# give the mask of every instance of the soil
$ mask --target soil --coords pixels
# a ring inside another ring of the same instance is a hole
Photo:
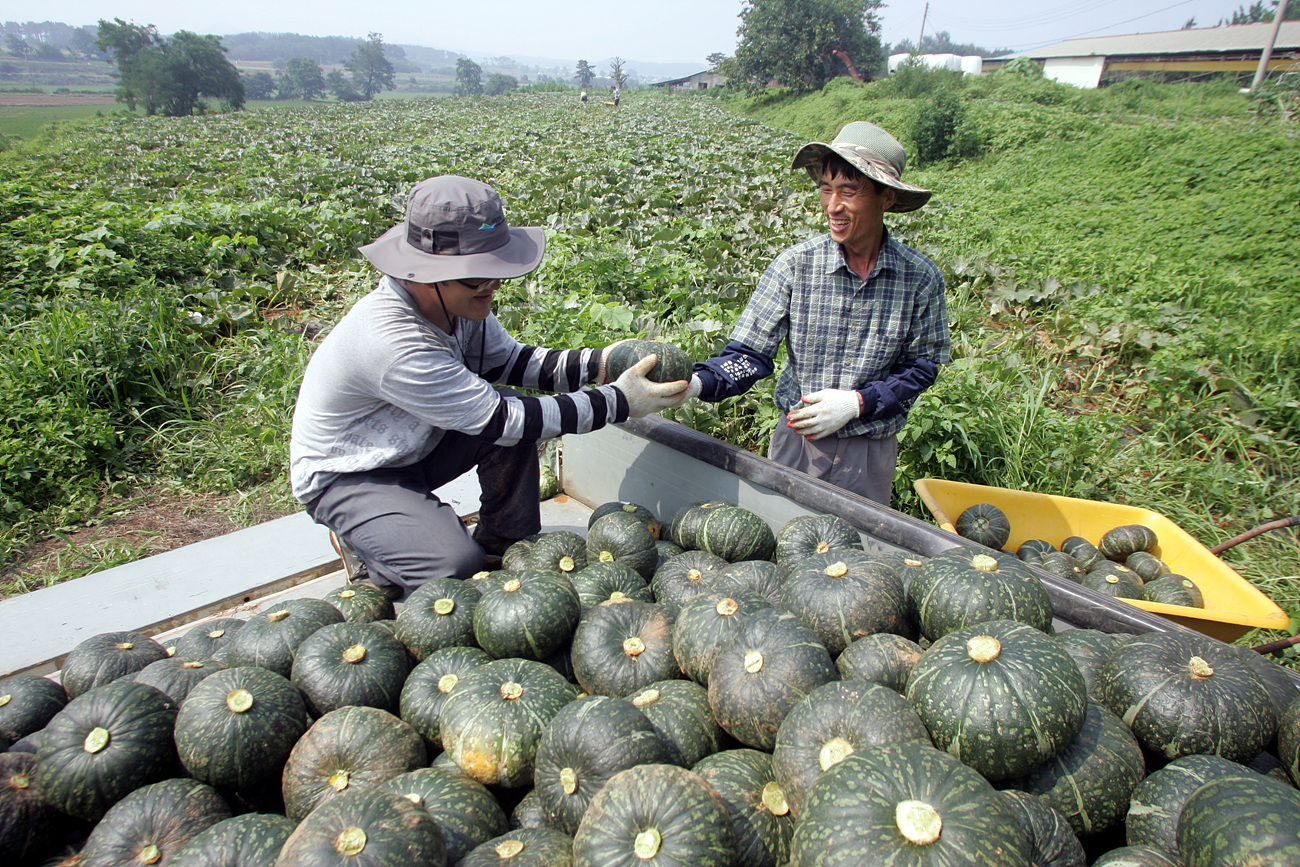
[[[141,492],[127,501],[106,507],[99,516],[73,526],[64,532],[35,542],[5,566],[0,575],[0,597],[9,591],[40,588],[75,573],[80,568],[94,572],[95,551],[130,550],[142,558],[238,530],[247,525],[231,518],[230,514],[237,505],[241,520],[249,516],[252,523],[271,520],[289,513],[270,506],[254,506],[250,517],[248,502],[240,503],[239,495],[209,495],[152,487]]]

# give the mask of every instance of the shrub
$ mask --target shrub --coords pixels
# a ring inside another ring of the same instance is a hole
[[[950,158],[965,158],[978,155],[983,149],[983,141],[978,129],[967,121],[965,101],[962,96],[950,90],[940,90],[918,106],[910,127],[911,138],[915,143],[915,159],[919,166]]]

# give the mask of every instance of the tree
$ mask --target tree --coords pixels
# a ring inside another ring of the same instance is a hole
[[[171,116],[185,116],[205,109],[201,96],[217,98],[236,111],[244,106],[245,91],[237,69],[226,59],[219,37],[212,35],[201,36],[188,31],[179,31],[169,39],[159,36],[155,27],[130,24],[119,19],[110,22],[100,19],[97,43],[100,49],[112,52],[118,68],[117,100],[127,103],[131,111],[139,101],[149,115],[161,113]]]
[[[584,89],[590,88],[595,79],[596,75],[594,68],[585,60],[579,60],[576,65],[574,78],[578,81],[580,87]]]
[[[325,78],[321,66],[313,57],[296,57],[288,60],[279,78],[280,96],[287,98],[299,98],[311,100],[322,94],[326,88]]]
[[[715,69],[725,61],[727,57],[723,52],[712,52],[705,58],[707,63],[711,69]]]
[[[340,70],[332,70],[326,77],[326,85],[334,94],[337,99],[342,102],[353,102],[360,101],[364,98],[353,86],[352,82]]]
[[[367,41],[360,44],[342,65],[352,73],[353,86],[362,96],[364,100],[371,100],[376,93],[394,86],[395,73],[392,65],[385,56],[382,35],[372,31],[367,37]]]
[[[880,21],[875,12],[882,4],[882,0],[747,0],[740,14],[739,42],[735,57],[737,71],[750,91],[760,90],[773,79],[797,92],[819,90],[830,78],[844,70],[844,64],[831,52],[837,49],[847,53],[859,70],[872,70],[883,67],[884,57],[879,37]]]
[[[267,100],[272,98],[276,89],[276,83],[271,74],[265,71],[256,71],[244,76],[244,84],[245,94],[248,99]]]
[[[628,79],[628,75],[623,71],[625,62],[621,57],[616,56],[609,61],[610,65],[610,76],[616,88],[623,89],[625,84]]]
[[[458,96],[475,96],[483,94],[482,75],[482,69],[478,64],[467,58],[458,58],[456,69],[456,76],[457,82],[453,93]]]
[[[499,95],[517,89],[518,85],[518,80],[513,76],[502,73],[493,73],[489,77],[487,82],[483,89],[484,94],[491,96]]]
[[[1232,26],[1268,22],[1274,21],[1279,3],[1275,0],[1271,0],[1267,4],[1262,0],[1258,0],[1247,7],[1243,5],[1234,11],[1230,19],[1219,19],[1218,26]],[[1291,0],[1282,20],[1300,20],[1300,0]]]

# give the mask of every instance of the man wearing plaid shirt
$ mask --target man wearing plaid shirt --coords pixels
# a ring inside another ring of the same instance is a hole
[[[805,168],[818,185],[830,232],[785,250],[768,267],[720,356],[696,364],[688,394],[712,402],[740,394],[774,371],[779,345],[785,340],[788,360],[775,385],[775,401],[783,413],[770,441],[769,456],[780,463],[887,505],[890,499],[897,456],[897,436],[915,399],[935,381],[940,366],[951,360],[942,274],[927,257],[890,237],[883,220],[883,213],[912,211],[926,204],[932,192],[902,182],[906,151],[888,132],[866,121],[845,125],[830,144],[815,142],[800,148],[791,167]]]

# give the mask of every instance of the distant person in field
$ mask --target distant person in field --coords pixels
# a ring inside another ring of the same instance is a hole
[[[580,92],[580,99],[581,103],[585,105],[588,101],[588,93],[584,90]]]
[[[618,86],[614,86],[612,91],[613,95],[613,101],[615,106],[618,106],[620,101],[620,90]]]
[[[897,457],[897,437],[916,398],[935,382],[940,366],[951,361],[942,273],[927,257],[891,237],[884,223],[884,213],[915,211],[928,201],[932,193],[901,181],[907,157],[900,143],[881,127],[863,121],[845,124],[831,143],[811,142],[797,151],[791,168],[804,169],[818,185],[829,232],[785,250],[766,269],[720,356],[696,364],[688,394],[712,402],[740,394],[774,372],[779,347],[784,341],[788,359],[775,385],[775,400],[782,413],[770,442],[769,457],[782,464],[886,505],[890,500]]]
[[[497,193],[487,184],[452,175],[420,181],[409,194],[404,220],[360,250],[383,275],[376,288],[357,302],[323,340],[307,365],[293,418],[290,449],[291,490],[315,521],[328,527],[352,582],[366,579],[398,600],[429,579],[470,577],[515,541],[540,531],[538,442],[565,434],[582,433],[682,404],[688,382],[657,384],[644,377],[657,360],[649,355],[610,384],[603,384],[609,349],[546,349],[518,343],[492,315],[493,296],[504,280],[522,277],[539,266],[545,249],[543,229],[509,227]],[[477,470],[482,505],[472,536],[452,506],[441,501],[433,491],[471,470]],[[560,394],[527,397],[507,386]]]

